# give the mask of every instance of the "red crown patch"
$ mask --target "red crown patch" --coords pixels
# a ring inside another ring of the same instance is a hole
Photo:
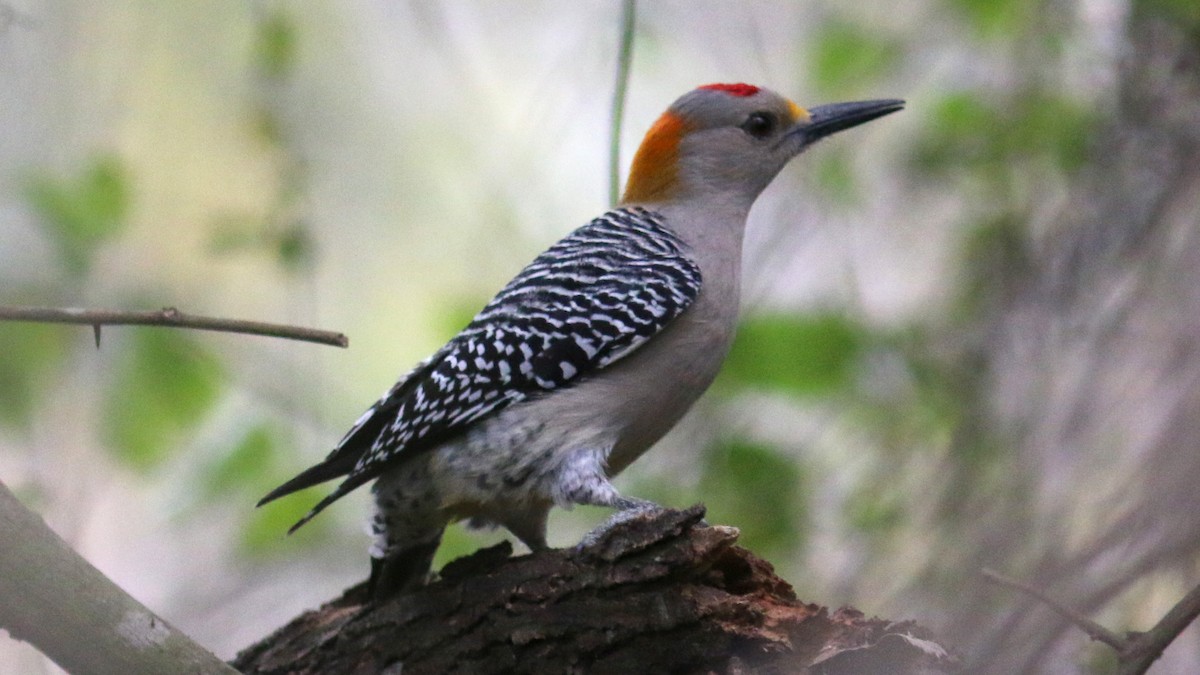
[[[759,92],[759,87],[743,83],[738,83],[734,84],[711,84],[698,87],[701,89],[718,91],[722,91],[738,97],[746,97],[751,96]]]

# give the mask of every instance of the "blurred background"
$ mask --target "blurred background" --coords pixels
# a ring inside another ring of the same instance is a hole
[[[744,325],[721,379],[681,426],[617,481],[623,492],[680,507],[703,500],[712,522],[739,526],[743,544],[773,562],[803,600],[926,624],[981,672],[1112,673],[1113,657],[1040,605],[980,580],[983,566],[1029,581],[1115,630],[1148,629],[1200,576],[1200,4],[1188,0],[899,0],[890,3],[659,1],[637,3],[620,171],[651,122],[675,97],[702,83],[746,81],[770,87],[804,104],[903,96],[908,110],[824,142],[788,168],[756,204],[748,234]],[[259,496],[319,458],[394,379],[456,332],[497,289],[544,247],[608,207],[609,141],[622,8],[618,0],[578,2],[208,2],[0,0],[0,304],[155,309],[318,326],[350,335],[350,350],[253,337],[143,328],[106,328],[99,350],[88,328],[0,323],[0,478],[87,559],[159,614],[225,658],[366,576],[368,492],[362,489],[289,538],[283,532],[326,491],[323,486],[256,511]],[[1200,672],[1200,631],[1193,626],[1170,647],[1153,673]],[[0,673],[58,672],[30,647],[0,635]],[[569,546],[606,513],[582,508],[552,517],[551,544]],[[438,555],[438,565],[505,536],[453,527]]]

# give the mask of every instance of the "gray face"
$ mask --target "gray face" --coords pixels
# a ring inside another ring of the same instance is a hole
[[[684,121],[687,131],[680,145],[681,182],[685,191],[699,191],[703,194],[741,194],[753,200],[791,159],[819,139],[901,109],[904,103],[895,99],[832,104],[807,110],[769,90],[739,85],[719,85],[716,89],[701,88],[688,93],[673,104],[669,110]]]
[[[796,132],[810,121],[808,113],[791,101],[768,90],[760,89],[749,95],[701,88],[688,93],[673,104],[669,110],[683,120],[688,130],[680,145],[681,180],[685,191],[699,190],[709,194],[723,193],[744,195],[752,200],[807,143],[805,135]]]
[[[760,193],[792,158],[820,138],[900,109],[904,102],[892,100],[835,104],[807,110],[772,91],[742,84],[702,86],[678,99],[652,127],[634,159],[626,192],[626,201],[648,203],[675,201],[708,210],[715,203],[747,210]]]

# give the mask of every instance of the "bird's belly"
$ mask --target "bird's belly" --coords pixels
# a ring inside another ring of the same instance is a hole
[[[548,425],[573,430],[574,436],[562,450],[604,449],[609,451],[606,461],[606,471],[611,476],[619,473],[674,427],[714,380],[728,351],[733,335],[731,317],[698,313],[685,316],[639,349],[593,378],[546,397],[547,406],[541,412],[548,417]]]
[[[429,459],[430,477],[437,485],[443,508],[458,517],[487,516],[495,504],[506,503],[513,508],[551,500],[560,472],[572,456],[581,451],[594,452],[599,469],[611,476],[623,470],[674,426],[716,376],[715,367],[679,368],[675,372],[661,373],[655,387],[630,387],[623,380],[636,374],[637,368],[609,373],[603,380],[587,381],[539,399],[516,404],[474,428],[464,436],[433,450]]]
[[[658,387],[637,390],[622,402],[628,420],[614,446],[608,459],[609,475],[617,475],[673,428],[711,384],[715,378],[729,346],[728,340],[715,336],[674,353],[680,359],[665,367],[660,367],[654,378]],[[630,362],[628,377],[633,377],[646,365]],[[690,351],[701,356],[691,356]]]

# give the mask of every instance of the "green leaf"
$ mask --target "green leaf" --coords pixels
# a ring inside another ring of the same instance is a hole
[[[104,155],[94,159],[77,179],[58,179],[43,175],[36,176],[31,180],[27,193],[31,205],[46,223],[55,238],[69,272],[76,276],[82,276],[87,270],[93,253],[99,245],[115,236],[125,225],[131,199],[127,171],[117,156]]]
[[[70,331],[78,329],[43,324],[7,322],[0,324],[0,423],[12,427],[23,428],[28,426],[39,395],[46,386],[51,371],[62,363],[68,352]]]
[[[266,75],[276,78],[286,76],[293,70],[296,58],[297,37],[295,24],[287,14],[281,10],[274,10],[258,24],[256,47],[257,64]]]
[[[834,21],[822,29],[815,41],[810,61],[815,88],[824,96],[844,95],[867,89],[878,83],[901,58],[903,54],[900,42],[884,39],[871,33],[861,26],[850,22]]]
[[[863,328],[841,315],[821,313],[808,315],[773,315],[750,317],[742,322],[723,371],[722,379],[727,383],[738,386],[772,389],[800,396],[824,396],[844,389],[852,384],[856,367],[867,336]]]
[[[741,544],[759,553],[790,551],[802,543],[806,537],[807,522],[803,515],[803,500],[797,499],[797,493],[803,489],[803,475],[797,463],[769,447],[741,441],[733,441],[718,447],[708,455],[699,490],[707,507],[710,521],[736,523],[742,531]]]
[[[135,329],[106,401],[104,429],[106,442],[119,459],[135,469],[146,470],[162,462],[218,398],[222,376],[218,361],[201,348],[197,341],[183,331],[164,329]]]

